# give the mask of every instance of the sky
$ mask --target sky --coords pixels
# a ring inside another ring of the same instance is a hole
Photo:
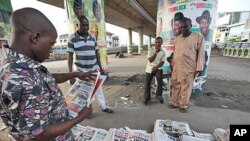
[[[40,2],[36,0],[11,0],[12,6],[14,11],[25,7],[31,7],[36,9],[40,11],[47,16],[56,28],[58,33],[58,35],[65,34],[69,33],[69,28],[64,28],[68,26],[68,20],[66,14],[66,10],[51,5],[45,4],[47,3]],[[128,30],[111,24],[106,23],[106,31],[113,33],[118,36],[119,36],[120,42],[120,44],[127,44],[128,40]],[[133,42],[136,44],[138,44],[138,35],[136,32],[132,32]]]
[[[70,28],[64,28],[68,26],[68,20],[66,14],[66,10],[50,5],[44,3],[36,0],[11,0],[13,10],[16,10],[25,7],[32,7],[39,10],[40,11],[46,15],[52,22],[56,28],[58,33],[58,35],[65,34],[69,33],[68,29]],[[220,12],[230,11],[235,10],[237,11],[239,9],[245,11],[250,11],[250,0],[218,0],[218,7],[217,11]],[[120,44],[126,44],[128,41],[128,30],[111,24],[106,23],[106,31],[113,33],[118,36],[120,40]],[[132,32],[133,42],[138,45],[138,35],[136,32]]]

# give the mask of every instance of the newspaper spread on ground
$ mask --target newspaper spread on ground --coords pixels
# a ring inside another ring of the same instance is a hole
[[[105,141],[111,141],[112,139],[113,134],[116,129],[114,128],[110,128],[108,132],[108,134],[104,140]]]
[[[73,134],[74,138],[75,141],[78,137],[79,137],[82,132],[85,132],[83,131],[87,128],[86,127],[79,124],[78,124],[74,126],[71,130]]]
[[[154,135],[157,135],[153,138],[156,139],[153,141],[180,141],[179,138],[177,138],[168,134],[162,130],[158,130],[158,133]]]
[[[105,80],[107,76],[101,75],[100,76],[100,72],[98,72],[95,81],[85,81],[78,79],[77,80],[69,90],[66,95],[65,99],[68,106],[67,107],[69,111],[69,115],[72,117],[76,117],[78,113],[82,110],[82,108],[86,106],[89,107],[90,104],[94,101],[94,97],[96,93]]]
[[[6,128],[7,128],[3,122],[1,118],[0,119],[0,131]]]
[[[204,139],[196,137],[186,135],[182,135],[181,137],[181,141],[211,141],[208,139]]]
[[[91,141],[104,141],[107,136],[109,132],[105,130],[101,129],[98,129]]]
[[[112,135],[111,140],[108,141],[151,141],[152,135],[147,133],[147,132],[139,130],[133,130],[117,129],[112,129]]]
[[[194,131],[191,131],[190,127],[189,127],[188,123],[184,122],[168,120],[156,120],[155,124],[154,131],[151,135],[149,132],[148,134],[146,130],[141,130],[131,129],[128,127],[118,129],[114,128],[110,128],[109,131],[88,126],[77,125],[72,128],[72,131],[74,136],[74,140],[77,141],[215,141],[215,140],[212,134],[206,133],[198,133]]]
[[[83,126],[79,124],[76,125],[71,129],[73,134],[74,138],[75,141],[104,141],[107,136],[109,132],[103,129],[98,129],[93,127],[87,126]]]
[[[192,131],[194,135],[194,137],[195,137],[208,140],[209,141],[215,141],[215,140],[212,134],[204,133],[198,133],[192,130]]]
[[[91,141],[98,129],[96,128],[90,127],[86,127],[86,129],[75,139],[78,141]]]
[[[158,141],[175,141],[179,140],[180,136],[182,135],[186,135],[193,136],[193,133],[192,133],[190,128],[188,124],[189,123],[184,122],[168,120],[156,120],[154,127],[154,132],[155,140]]]

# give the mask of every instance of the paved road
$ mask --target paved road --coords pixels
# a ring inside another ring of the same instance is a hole
[[[212,55],[211,59],[210,60],[208,71],[208,78],[212,79],[216,79],[234,81],[245,81],[250,82],[250,59],[245,59],[230,57],[225,57],[216,55]]]
[[[226,80],[241,81],[245,81],[250,82],[250,59],[243,59],[230,57],[226,57],[220,56],[217,54],[213,54],[210,59],[209,65],[208,68],[208,78],[211,79]],[[144,56],[130,56],[126,58],[114,58],[114,55],[109,55],[108,62],[109,60],[109,69],[110,73],[143,73],[147,62]],[[60,72],[67,71],[67,61],[65,60],[61,60],[63,61],[49,62],[44,63],[45,66],[48,67],[51,72]]]
[[[97,107],[95,111],[94,119],[85,121],[83,124],[106,129],[113,127],[121,127],[128,126],[132,128],[143,129],[147,130],[151,132],[153,128],[154,121],[157,119],[164,119],[168,118],[176,120],[186,121],[190,123],[191,128],[200,132],[213,132],[214,129],[219,127],[224,128],[229,128],[229,124],[245,124],[250,123],[250,113],[235,110],[225,109],[210,108],[195,106],[195,105],[190,109],[190,113],[186,114],[181,114],[176,110],[168,109],[166,105],[154,104],[150,106],[146,106],[141,105],[141,108],[132,110],[126,108],[116,107],[114,115],[104,114]],[[219,80],[239,81],[248,82],[250,81],[249,69],[250,67],[250,59],[241,59],[218,56],[217,54],[211,56],[208,74],[209,72],[208,78],[216,81]],[[145,69],[146,61],[144,56],[132,56],[125,58],[114,58],[114,55],[109,55],[109,65],[110,75],[115,77],[118,79],[123,76],[130,76],[133,74],[143,74]],[[66,69],[67,61],[57,61],[55,66],[55,62],[49,62],[43,64],[52,71],[58,72]],[[114,92],[115,87],[121,84],[110,84],[108,89],[112,89],[106,95],[107,99],[114,97],[117,93],[121,93],[122,89],[120,87]],[[124,90],[129,92],[129,87],[125,87]],[[138,86],[139,89],[142,86]]]

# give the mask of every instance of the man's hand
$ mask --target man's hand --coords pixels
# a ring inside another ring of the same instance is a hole
[[[88,118],[90,114],[91,115],[93,111],[92,110],[92,106],[89,107],[89,108],[85,106],[78,114],[77,119],[78,117],[81,121],[87,118],[87,116]]]
[[[88,81],[94,81],[96,76],[97,75],[93,74],[95,72],[91,71],[89,72],[85,72],[87,73],[81,72],[75,72],[78,74],[76,75],[79,79],[83,80]]]
[[[104,69],[103,68],[99,68],[101,69],[99,70],[102,75],[104,75],[106,73]]]
[[[153,66],[151,74],[152,73],[154,76],[158,70],[158,68],[154,67]]]
[[[195,79],[198,78],[199,74],[200,76],[201,71],[196,71],[195,74]]]

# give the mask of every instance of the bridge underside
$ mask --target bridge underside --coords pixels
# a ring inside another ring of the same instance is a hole
[[[131,0],[104,0],[105,6],[105,18],[106,22],[123,28],[130,29],[130,27],[133,31],[138,32],[138,27],[142,28],[142,31],[144,35],[149,35],[147,36],[155,37],[156,27],[155,23],[150,22],[147,18],[146,18],[133,7],[131,5],[129,1]],[[137,3],[151,16],[154,21],[156,21],[157,13],[157,1],[155,0],[137,0]],[[62,8],[64,8],[64,4],[63,0],[37,0],[51,5],[53,5]]]

